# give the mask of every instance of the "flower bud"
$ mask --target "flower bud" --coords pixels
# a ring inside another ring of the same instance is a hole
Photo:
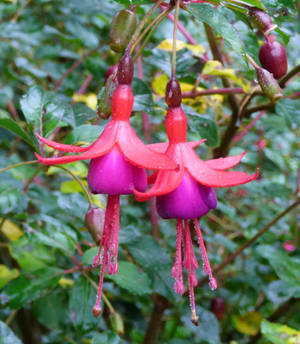
[[[125,331],[124,330],[124,323],[122,318],[119,312],[113,312],[110,316],[110,323],[113,330],[115,332],[119,335],[123,335]]]
[[[258,81],[264,93],[273,101],[282,97],[282,91],[278,83],[274,78],[272,74],[265,69],[261,68],[257,68],[257,75]]]
[[[218,297],[217,297],[211,300],[211,310],[214,314],[218,320],[222,320],[225,314],[225,310],[226,306],[225,303],[222,298]]]
[[[136,28],[136,15],[132,11],[123,9],[116,14],[111,24],[110,35],[110,46],[113,51],[120,53],[124,51],[128,44],[130,39]]]
[[[256,7],[250,7],[248,11],[248,15],[251,22],[253,26],[259,29],[262,33],[266,34],[271,31],[275,29],[278,25],[274,24],[270,16],[264,11]]]
[[[94,241],[98,244],[100,243],[102,236],[104,224],[105,216],[105,211],[101,208],[90,208],[86,214],[85,219],[85,223],[88,230],[92,236]]]
[[[264,68],[273,74],[274,78],[278,79],[282,77],[286,74],[287,70],[287,56],[284,47],[276,41],[268,41],[260,48],[259,55],[259,59],[263,68]]]
[[[177,107],[181,105],[182,96],[181,92],[181,88],[179,83],[176,78],[172,78],[168,83],[166,87],[166,93],[165,98],[166,102],[169,107]]]
[[[118,64],[116,64],[111,66],[106,70],[105,77],[105,82],[107,81],[110,76],[116,74],[118,68]]]
[[[112,73],[108,78],[104,87],[98,95],[97,114],[100,118],[107,119],[111,114],[111,106],[112,96],[117,86],[117,82],[114,78]]]
[[[131,84],[133,78],[134,68],[133,61],[129,53],[125,53],[120,60],[118,67],[117,75],[117,79],[119,84]]]

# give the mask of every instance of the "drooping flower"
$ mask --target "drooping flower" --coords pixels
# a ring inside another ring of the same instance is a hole
[[[103,247],[102,262],[96,303],[93,309],[94,316],[98,316],[101,311],[100,303],[102,290],[103,279],[105,268],[108,274],[116,274],[118,270],[118,247],[119,229],[120,195],[132,194],[134,189],[144,191],[147,185],[147,180],[145,168],[157,170],[164,169],[173,169],[177,167],[176,163],[164,154],[150,150],[137,136],[129,122],[134,100],[131,85],[133,74],[133,62],[129,54],[125,54],[120,61],[117,74],[118,84],[112,98],[112,118],[98,139],[88,147],[81,147],[57,143],[37,135],[40,141],[53,148],[64,152],[83,153],[79,155],[73,155],[51,158],[44,158],[36,154],[40,163],[50,165],[62,164],[85,159],[91,159],[88,171],[88,184],[92,193],[97,194],[101,193],[108,195],[103,232],[98,253],[93,262],[94,267],[99,266],[101,252]]]
[[[174,266],[171,273],[175,279],[174,290],[180,294],[184,293],[182,266],[188,271],[189,290],[192,314],[192,321],[196,324],[198,318],[196,314],[194,296],[194,288],[197,284],[195,271],[198,267],[193,248],[189,224],[189,220],[193,221],[203,260],[204,271],[208,274],[211,290],[217,289],[217,282],[213,276],[199,225],[198,218],[203,216],[217,206],[217,198],[213,187],[229,187],[247,183],[258,177],[258,171],[252,175],[241,172],[232,172],[226,171],[240,162],[245,153],[236,156],[205,161],[201,160],[194,151],[193,148],[205,140],[194,142],[186,142],[187,128],[187,118],[181,107],[181,92],[179,84],[176,79],[172,79],[167,85],[166,96],[168,107],[165,124],[169,141],[169,143],[153,144],[149,147],[158,152],[163,152],[178,164],[179,169],[172,171],[158,171],[149,178],[149,183],[155,184],[146,192],[142,192],[136,189],[134,191],[137,201],[144,201],[156,196],[156,204],[158,212],[162,218],[167,219],[173,218],[177,219],[176,255]]]

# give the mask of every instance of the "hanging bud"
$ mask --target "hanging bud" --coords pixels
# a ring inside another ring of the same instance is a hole
[[[248,11],[248,15],[251,22],[253,26],[259,29],[262,33],[266,34],[275,29],[278,25],[274,24],[270,16],[264,11],[256,7],[250,7]]]
[[[98,102],[97,107],[97,114],[100,118],[107,119],[110,117],[111,113],[111,106],[112,96],[118,84],[116,79],[114,79],[113,75],[110,75],[106,82],[105,86],[102,89],[99,93],[97,98]]]
[[[111,24],[110,37],[110,46],[112,50],[118,53],[122,53],[128,45],[130,39],[134,32],[136,28],[136,15],[132,11],[123,9],[116,14]]]
[[[287,70],[287,57],[286,52],[283,46],[279,43],[271,39],[263,44],[263,45],[260,49],[259,53],[259,57],[262,67],[269,71],[269,72],[273,74],[274,78],[278,79],[282,77],[286,74]]]
[[[274,78],[272,74],[265,69],[261,68],[257,68],[257,75],[258,81],[264,93],[273,101],[282,97],[282,91],[278,83]]]
[[[86,214],[85,218],[85,222],[86,226],[92,237],[94,241],[98,244],[100,243],[102,236],[104,224],[105,215],[105,211],[101,208],[90,208]]]
[[[218,297],[217,297],[211,300],[211,306],[210,308],[211,310],[219,321],[222,320],[225,314],[225,310],[226,306],[224,301],[222,298]]]
[[[118,65],[119,64],[117,64],[110,66],[106,71],[105,76],[105,80],[106,82],[111,75],[113,76],[117,73]]]
[[[169,107],[179,107],[181,104],[182,97],[180,84],[179,83],[176,78],[172,78],[168,83],[166,87],[166,94],[165,98],[166,102]]]
[[[131,84],[133,78],[134,68],[133,61],[129,53],[125,53],[120,60],[118,67],[117,75],[117,79],[119,84]]]
[[[113,330],[115,332],[119,335],[123,335],[125,331],[124,330],[124,323],[122,318],[120,314],[121,313],[119,313],[115,311],[110,316],[110,323]]]

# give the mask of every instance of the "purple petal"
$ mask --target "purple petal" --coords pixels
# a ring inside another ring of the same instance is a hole
[[[190,219],[198,218],[208,213],[210,209],[216,209],[217,201],[216,195],[213,189],[200,184],[191,177],[188,173],[184,173],[181,183],[175,190],[168,194],[157,197],[156,205],[159,215],[163,218]]]
[[[124,158],[118,147],[115,146],[110,152],[98,158],[92,159],[89,166],[88,177],[88,184],[92,193],[97,194],[121,195],[122,194],[132,194],[134,188],[140,191],[145,191],[147,184],[147,178],[145,169],[134,166],[124,159]]]

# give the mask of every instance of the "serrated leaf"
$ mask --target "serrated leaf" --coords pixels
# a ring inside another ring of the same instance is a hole
[[[202,139],[206,139],[207,141],[205,143],[210,146],[214,147],[219,145],[219,141],[218,130],[216,125],[214,121],[207,117],[203,115],[201,116],[197,114],[192,114],[187,112],[188,117],[188,121],[190,130],[196,133],[198,133],[200,138]]]
[[[13,332],[4,322],[0,321],[0,343],[3,344],[22,344],[22,342]]]
[[[45,269],[37,271],[33,279],[29,279],[22,275],[8,284],[4,290],[3,299],[11,308],[16,309],[21,308],[23,305],[40,297],[46,290],[49,291],[56,286],[60,278],[61,270],[48,267]]]
[[[300,343],[300,331],[298,331],[292,328],[282,324],[278,324],[270,322],[266,320],[264,320],[263,319],[261,331],[262,329],[262,334],[273,343],[276,344],[296,344]]]
[[[134,102],[133,111],[142,111],[147,113],[151,113],[153,108],[153,104],[152,93],[150,89],[146,83],[140,79],[136,78],[134,78],[132,83],[132,87],[134,95]]]
[[[113,280],[117,284],[121,287],[127,290],[131,293],[137,295],[142,295],[151,293],[151,287],[150,289],[151,282],[147,274],[140,270],[135,264],[123,261],[119,261],[119,271],[117,275],[110,275],[106,274],[106,278]]]
[[[71,296],[69,306],[70,314],[72,321],[78,330],[83,331],[87,331],[98,325],[98,319],[93,316],[92,310],[95,302],[96,296],[96,291],[89,281],[83,276],[80,276],[78,280],[76,281],[71,293]]]
[[[210,4],[198,3],[200,4],[191,4],[186,6],[189,13],[195,17],[198,21],[203,22],[207,24],[212,27],[215,31],[221,35],[228,44],[234,51],[245,59],[245,51],[242,42],[234,28],[228,20],[226,15],[222,6],[216,8]]]
[[[300,259],[290,256],[284,251],[271,246],[261,245],[258,249],[259,254],[268,260],[278,276],[283,280],[294,286],[300,287],[300,280],[299,271]]]

